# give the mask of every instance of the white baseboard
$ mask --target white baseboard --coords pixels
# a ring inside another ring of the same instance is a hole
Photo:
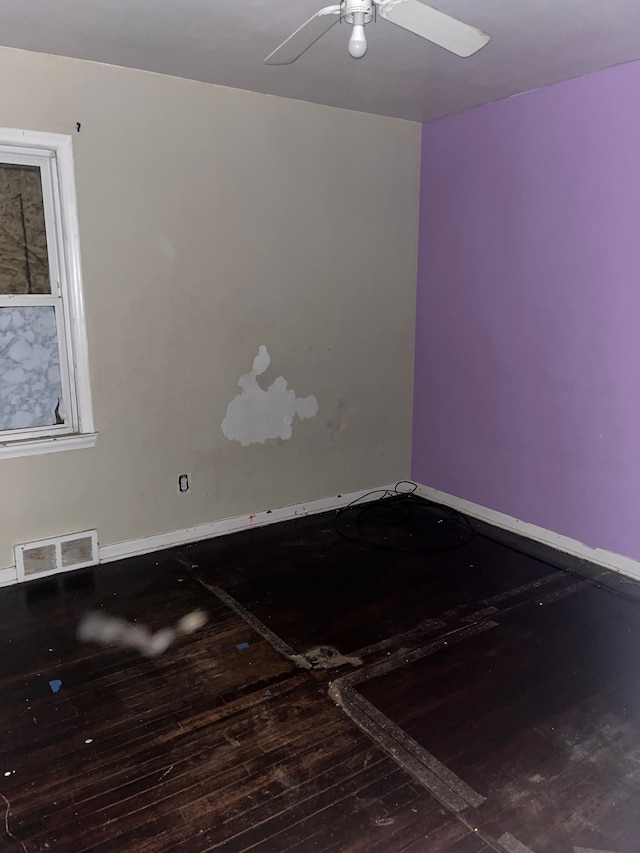
[[[624,556],[599,548],[593,548],[579,541],[502,513],[418,483],[416,494],[429,500],[449,507],[471,517],[522,536],[635,579],[640,581],[640,562]]]
[[[15,566],[7,568],[0,569],[0,587],[8,586],[17,583],[17,570]]]
[[[350,503],[363,498],[373,491],[395,491],[395,483],[375,490],[366,490],[312,501],[282,508],[201,524],[193,527],[125,541],[99,547],[99,563],[106,563],[216,537],[257,527],[342,508]],[[416,494],[459,511],[466,515],[622,574],[640,581],[640,562],[603,549],[593,548],[573,539],[424,485],[418,484]],[[0,587],[7,586],[17,583],[16,566],[0,569]]]
[[[99,547],[99,563],[106,563],[191,543],[253,528],[342,508],[355,501],[362,499],[371,492],[395,491],[395,484],[392,485],[324,498],[286,507],[201,524],[193,527],[120,542]],[[0,569],[0,587],[14,584],[18,582],[16,566]]]
[[[191,543],[257,527],[342,508],[374,491],[395,491],[395,484],[387,486],[312,501],[282,508],[201,524],[193,527],[126,541],[99,547],[100,564]]]

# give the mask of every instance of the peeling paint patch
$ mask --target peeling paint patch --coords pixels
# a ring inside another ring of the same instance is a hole
[[[313,395],[304,398],[296,397],[294,389],[288,389],[286,380],[281,376],[274,381],[265,392],[258,384],[257,377],[266,371],[270,363],[270,357],[265,345],[261,345],[250,372],[241,376],[239,382],[242,392],[229,403],[226,415],[221,425],[222,430],[226,438],[240,442],[244,446],[254,443],[263,443],[269,439],[289,439],[292,434],[292,425],[295,414],[301,419],[314,417],[318,411],[318,403]]]

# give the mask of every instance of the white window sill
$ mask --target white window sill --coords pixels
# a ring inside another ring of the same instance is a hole
[[[98,437],[98,433],[88,433],[86,434],[75,434],[56,437],[39,438],[8,442],[0,442],[0,459],[39,455],[56,452],[91,448],[95,446]]]

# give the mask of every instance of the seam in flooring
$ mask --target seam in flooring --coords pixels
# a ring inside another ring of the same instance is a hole
[[[446,645],[459,635],[462,640],[498,625],[486,620],[470,626],[464,625],[446,634],[440,639],[408,651],[404,649],[376,664],[359,668],[343,678],[329,683],[328,695],[345,714],[387,754],[468,829],[496,850],[514,853],[516,848],[510,848],[479,831],[472,820],[465,819],[461,813],[470,808],[476,808],[486,799],[475,791],[368,702],[353,690],[352,684],[365,680],[375,674],[390,671],[410,661],[419,659]],[[220,587],[206,582],[195,574],[194,579],[240,617],[278,652],[302,668],[307,668],[300,663],[301,655],[233,597]],[[417,638],[414,630],[374,646],[374,650],[385,649],[397,641]],[[445,624],[428,619],[427,632],[431,632]],[[520,845],[517,853],[533,853],[514,838],[514,842]],[[181,565],[185,565],[185,558],[177,560]],[[424,629],[416,635],[424,637]]]
[[[373,660],[362,666],[358,657],[329,659],[323,669],[336,668],[343,664],[359,667],[329,682],[328,695],[353,723],[450,812],[457,820],[486,844],[500,853],[534,853],[511,833],[504,832],[498,838],[490,836],[475,825],[474,812],[487,798],[472,788],[355,690],[355,685],[402,667],[499,625],[487,617],[498,613],[503,614],[531,602],[527,594],[548,586],[552,588],[536,599],[540,606],[547,605],[580,591],[591,584],[590,580],[580,579],[565,585],[560,589],[553,589],[553,582],[563,575],[551,574],[542,578],[483,600],[484,608],[460,619],[457,626],[424,644],[431,634],[446,628],[447,623],[437,619],[428,619],[413,629],[358,650],[355,655],[372,656]],[[220,586],[206,582],[197,573],[197,566],[191,564],[195,580],[239,616],[272,646],[274,650],[305,670],[311,668],[305,658]],[[511,599],[516,601],[501,610],[493,606]],[[190,561],[180,554],[176,560],[184,566]],[[385,657],[375,657],[385,651]],[[525,601],[517,600],[524,594]]]

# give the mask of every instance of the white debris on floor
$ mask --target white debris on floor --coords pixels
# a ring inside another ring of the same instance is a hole
[[[91,642],[136,650],[148,657],[156,657],[162,654],[179,636],[193,633],[203,627],[209,618],[203,610],[195,610],[181,618],[173,628],[164,628],[152,633],[146,626],[131,623],[120,617],[110,615],[100,612],[87,613],[77,628],[76,635],[81,642]]]

